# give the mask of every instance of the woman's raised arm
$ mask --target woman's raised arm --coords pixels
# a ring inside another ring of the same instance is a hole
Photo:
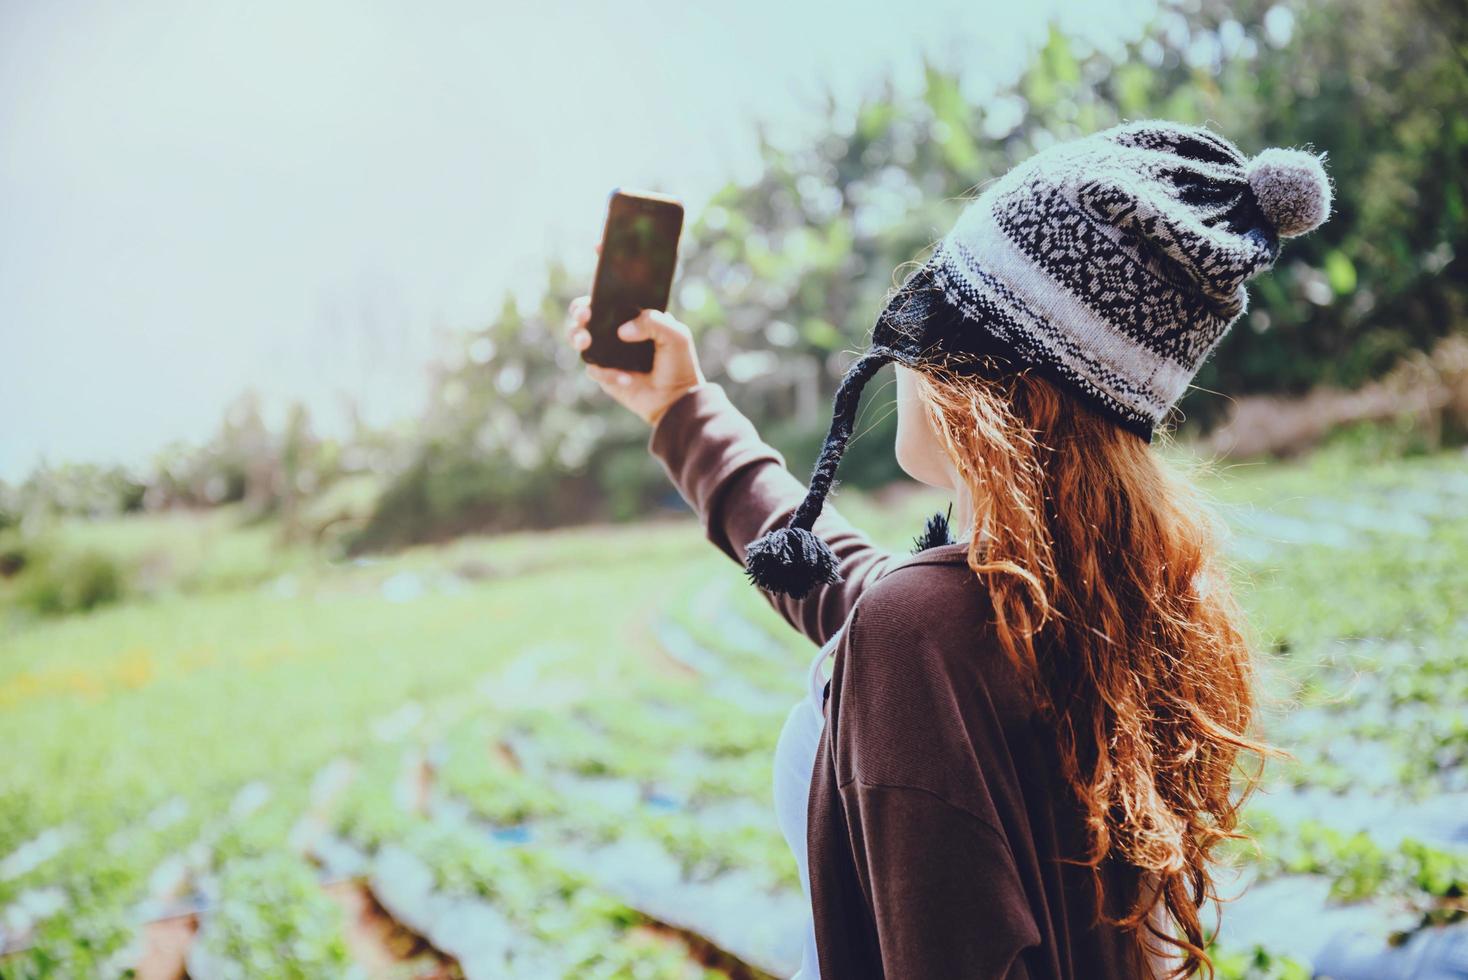
[[[782,457],[759,437],[751,422],[733,406],[721,388],[704,380],[688,328],[667,313],[647,311],[618,330],[627,341],[652,340],[657,348],[651,373],[641,374],[593,366],[587,372],[609,395],[653,425],[650,447],[683,497],[697,513],[710,540],[742,566],[748,544],[786,522],[805,496],[805,487],[787,470]],[[825,508],[814,529],[835,553],[840,581],[818,586],[801,599],[766,594],[777,610],[816,644],[823,644],[840,628],[863,589],[883,573],[896,556],[876,547],[833,508]],[[587,301],[582,297],[571,304],[570,342],[579,351],[589,345]]]

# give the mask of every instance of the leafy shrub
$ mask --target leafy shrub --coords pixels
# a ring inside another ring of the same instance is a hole
[[[436,441],[421,448],[414,462],[387,485],[363,529],[348,538],[348,550],[355,552],[391,548],[448,537],[472,529],[512,525],[516,519],[528,516],[525,512],[538,495],[522,471],[463,446]]]
[[[116,560],[101,552],[91,549],[73,552],[53,552],[33,547],[24,554],[25,571],[20,575],[16,601],[21,607],[43,616],[57,616],[87,611],[120,600],[126,592],[127,578],[123,568]]]
[[[16,544],[0,545],[0,578],[11,578],[23,571],[27,563],[28,558],[26,550],[23,546]]]
[[[312,977],[348,977],[351,961],[342,934],[341,911],[320,890],[311,871],[291,855],[281,854],[232,862],[222,873],[219,884],[220,902],[207,921],[199,939],[210,965],[222,978],[279,977],[283,980]]]
[[[645,434],[633,448],[611,440],[581,472],[568,474],[546,460],[523,466],[504,452],[487,452],[456,438],[433,441],[421,448],[413,462],[386,486],[361,530],[346,538],[347,550],[354,553],[388,549],[447,538],[464,532],[538,528],[609,519],[629,519],[644,513],[666,488],[666,478],[645,450]]]
[[[1218,980],[1309,980],[1312,972],[1301,963],[1289,957],[1273,953],[1259,945],[1243,952],[1232,952],[1214,947],[1210,949]]]
[[[1430,436],[1411,416],[1400,416],[1390,420],[1377,422],[1365,421],[1349,425],[1334,432],[1327,438],[1324,445],[1327,449],[1340,452],[1364,463],[1378,463],[1398,459],[1426,455],[1437,447],[1430,444]]]

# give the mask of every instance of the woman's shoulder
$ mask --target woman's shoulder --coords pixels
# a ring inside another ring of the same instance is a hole
[[[860,596],[853,610],[853,620],[860,620],[862,632],[902,632],[910,639],[936,631],[946,635],[956,625],[990,622],[988,589],[969,566],[969,545],[965,542],[932,547],[894,562]]]
[[[1031,699],[996,637],[993,609],[987,586],[968,565],[968,545],[961,543],[927,549],[892,566],[861,594],[845,630],[842,655],[847,662],[846,694],[883,701],[894,695],[910,701],[942,700],[961,690],[967,703],[977,698],[1002,714],[1030,715]]]
[[[915,788],[973,812],[989,806],[984,772],[1007,755],[1009,732],[1026,732],[1033,705],[996,639],[987,588],[968,565],[965,545],[932,548],[896,565],[862,593],[840,643],[831,688],[830,714],[839,780]]]

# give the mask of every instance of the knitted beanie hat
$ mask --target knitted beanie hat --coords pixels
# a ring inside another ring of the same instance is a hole
[[[835,394],[834,417],[805,498],[788,523],[748,546],[745,567],[752,580],[766,590],[802,597],[818,584],[837,581],[836,558],[812,531],[853,428],[861,387],[888,361],[960,371],[990,355],[1044,375],[1129,431],[1147,440],[1184,392],[1201,365],[1248,304],[1244,282],[1274,265],[1281,238],[1305,234],[1328,218],[1332,191],[1320,158],[1298,150],[1270,149],[1249,160],[1231,142],[1204,128],[1142,120],[1046,149],[1005,175],[971,203],[925,264],[898,289],[877,320],[870,348],[848,369]]]

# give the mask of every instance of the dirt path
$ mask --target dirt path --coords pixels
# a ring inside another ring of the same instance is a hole
[[[149,922],[143,929],[143,950],[136,968],[136,977],[140,980],[178,980],[186,976],[185,964],[187,955],[198,929],[197,915],[189,913]]]
[[[344,936],[352,959],[372,978],[412,978],[416,980],[455,980],[462,975],[455,963],[438,952],[421,937],[402,926],[385,911],[361,881],[348,880],[324,886],[325,892],[342,907],[345,914]]]
[[[656,920],[650,920],[634,928],[634,932],[652,943],[676,948],[687,954],[690,959],[706,969],[713,970],[733,980],[777,980],[774,976],[759,969],[720,948],[704,937],[694,932],[678,928]]]

